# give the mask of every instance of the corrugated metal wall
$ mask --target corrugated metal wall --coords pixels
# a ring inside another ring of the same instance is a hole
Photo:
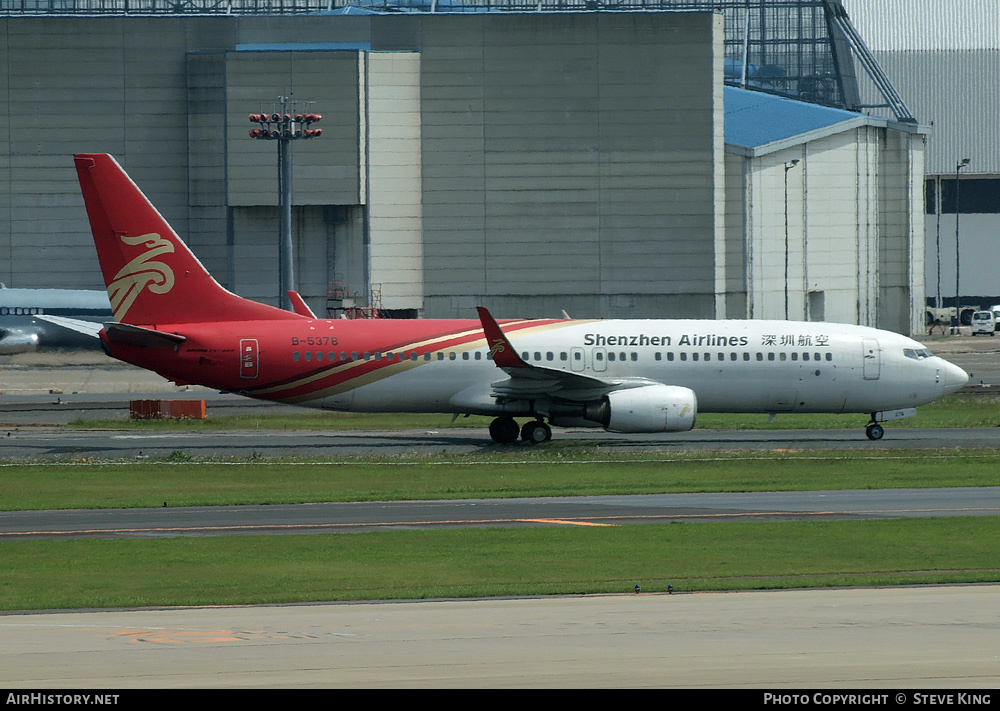
[[[918,121],[934,127],[928,142],[926,172],[931,175],[953,173],[958,160],[966,156],[973,160],[964,174],[1000,174],[1000,3],[995,0],[843,0],[852,20]],[[869,86],[865,99],[874,103],[874,95]]]

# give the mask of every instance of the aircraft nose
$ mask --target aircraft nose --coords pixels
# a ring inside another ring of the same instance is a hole
[[[949,362],[945,361],[941,369],[941,383],[944,389],[947,394],[953,393],[964,387],[969,382],[969,375],[961,368]]]

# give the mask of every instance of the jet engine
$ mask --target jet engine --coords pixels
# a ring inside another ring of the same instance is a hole
[[[600,423],[607,431],[621,433],[649,433],[689,431],[694,427],[697,409],[696,394],[689,388],[659,384],[654,384],[635,388],[612,391],[597,402],[588,404],[585,409],[584,419]]]
[[[37,350],[39,343],[39,338],[37,334],[33,333],[28,333],[12,329],[5,332],[0,332],[0,355],[9,355],[21,353],[33,352]]]

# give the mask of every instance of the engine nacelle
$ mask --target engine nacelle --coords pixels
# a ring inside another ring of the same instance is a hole
[[[600,423],[607,431],[621,433],[651,433],[687,431],[692,429],[696,420],[697,402],[695,393],[689,388],[657,384],[610,392],[597,403],[587,404],[584,418]]]
[[[18,331],[16,330],[10,330],[0,338],[0,355],[9,355],[21,353],[33,352],[37,350],[39,343],[39,338],[37,334]]]

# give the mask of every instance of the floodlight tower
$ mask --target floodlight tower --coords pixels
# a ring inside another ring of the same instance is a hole
[[[288,113],[288,97],[282,96],[278,98],[280,111],[267,114],[249,114],[249,121],[260,126],[249,131],[250,137],[263,140],[274,140],[278,144],[279,222],[279,305],[286,310],[292,310],[287,291],[296,289],[294,280],[291,217],[292,194],[291,179],[291,142],[320,136],[323,130],[310,127],[322,119],[321,115],[313,113]]]

